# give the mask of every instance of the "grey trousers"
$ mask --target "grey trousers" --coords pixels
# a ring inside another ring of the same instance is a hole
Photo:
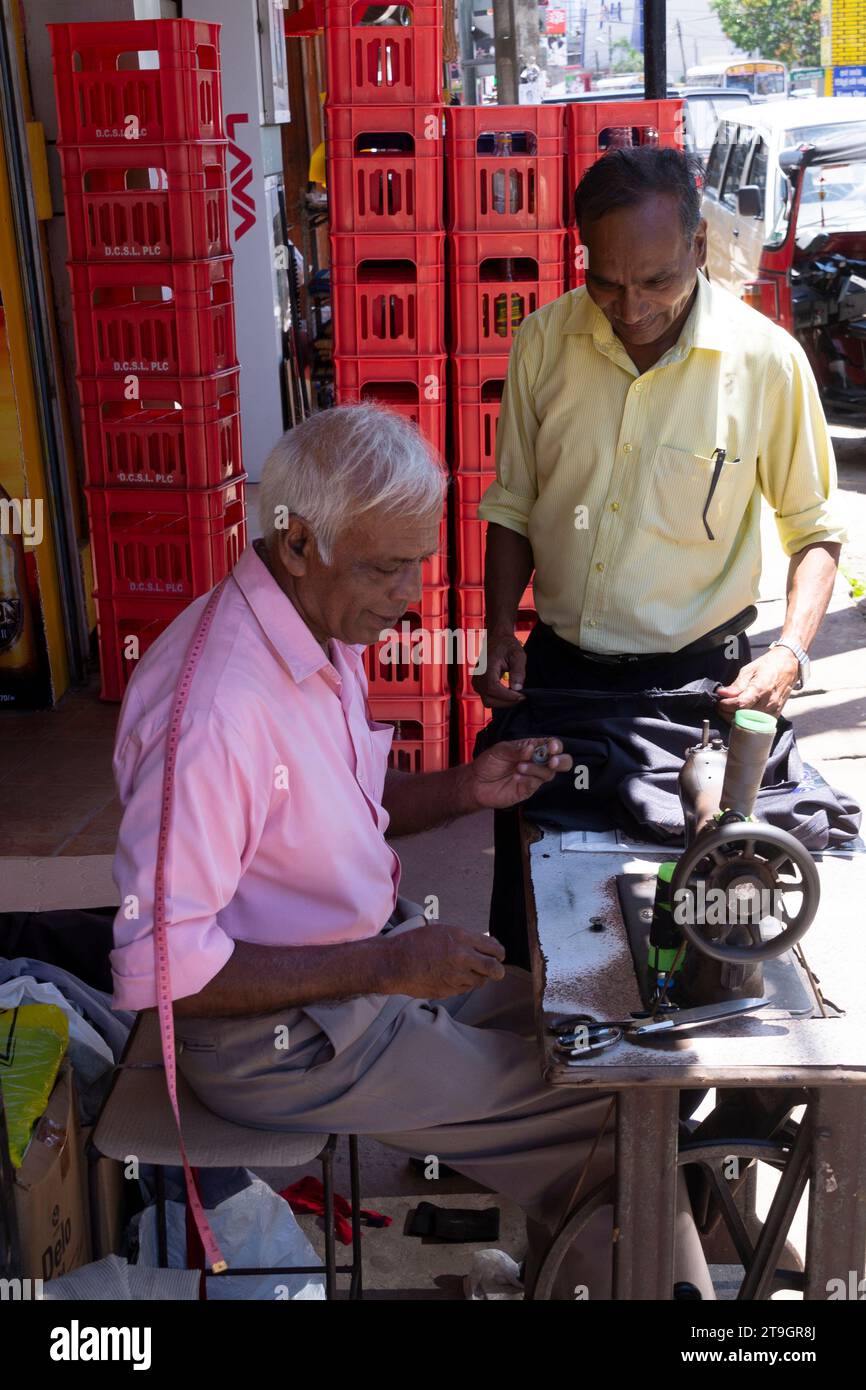
[[[178,1066],[201,1101],[222,1118],[256,1128],[365,1134],[409,1155],[432,1156],[520,1204],[526,1214],[529,1245],[526,1275],[529,1288],[540,1258],[570,1208],[578,1178],[601,1130],[605,1129],[580,1187],[583,1196],[613,1172],[613,1115],[609,1094],[548,1085],[541,1079],[530,974],[508,966],[505,978],[461,995],[438,1001],[383,995],[235,1019],[177,1019]],[[585,1285],[590,1298],[610,1298],[612,1211],[607,1207],[593,1217],[570,1251],[554,1291],[557,1297],[574,1297],[576,1285]],[[678,1263],[677,1278],[689,1279],[714,1296],[690,1215],[687,1258]],[[384,930],[402,932],[425,923],[416,906],[400,899],[398,911],[403,921]]]

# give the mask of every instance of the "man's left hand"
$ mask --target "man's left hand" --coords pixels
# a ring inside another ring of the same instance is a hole
[[[743,667],[731,685],[717,688],[718,707],[720,715],[731,720],[738,709],[755,709],[774,715],[780,714],[799,675],[799,664],[794,654],[786,647],[776,647]]]
[[[503,741],[486,750],[465,767],[470,793],[479,808],[506,809],[528,799],[543,784],[550,781],[556,773],[567,771],[573,766],[571,757],[563,753],[561,740],[548,737],[534,737],[518,741]],[[543,745],[549,753],[545,764],[537,764],[532,761],[533,750]]]

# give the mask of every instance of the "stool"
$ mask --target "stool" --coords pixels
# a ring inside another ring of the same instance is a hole
[[[124,1162],[132,1152],[142,1164],[152,1164],[156,1170],[157,1227],[160,1268],[167,1266],[167,1248],[164,1167],[181,1165],[177,1129],[166,1085],[157,1012],[139,1014],[87,1148],[92,1230],[95,1237],[97,1204],[96,1163],[101,1156]],[[334,1228],[333,1159],[338,1136],[331,1134],[276,1131],[248,1128],[220,1118],[201,1103],[179,1072],[177,1082],[184,1141],[191,1168],[254,1167],[300,1167],[318,1158],[321,1162],[324,1197],[326,1299],[335,1298],[337,1274],[350,1275],[350,1299],[362,1299],[362,1266],[360,1220],[360,1189],[357,1135],[349,1135],[352,1259],[350,1265],[337,1265]],[[282,1273],[321,1273],[321,1266],[287,1266],[275,1268],[228,1269],[231,1276]]]

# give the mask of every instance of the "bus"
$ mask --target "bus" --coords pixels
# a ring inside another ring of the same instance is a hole
[[[788,91],[788,74],[785,65],[779,62],[759,60],[748,61],[719,60],[715,62],[691,67],[686,71],[686,91],[690,87],[733,89],[747,92],[754,98],[785,98]]]

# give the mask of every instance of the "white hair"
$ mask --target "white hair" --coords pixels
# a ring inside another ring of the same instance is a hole
[[[282,436],[266,459],[259,488],[259,515],[266,545],[271,546],[278,531],[285,529],[289,515],[301,516],[312,529],[323,563],[330,564],[335,540],[360,513],[378,509],[422,517],[441,513],[447,478],[443,465],[412,422],[389,410],[366,402],[336,407],[310,416]]]

